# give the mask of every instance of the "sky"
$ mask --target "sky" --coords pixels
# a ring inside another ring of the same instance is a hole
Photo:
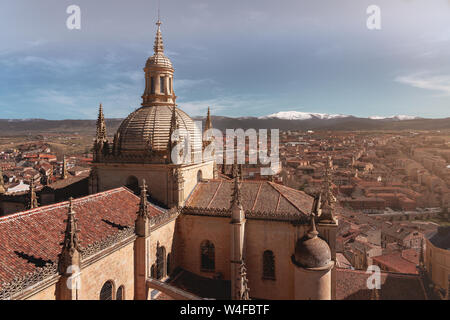
[[[362,117],[375,116],[410,115],[431,118],[450,117],[450,0],[314,0],[228,0],[161,0],[160,8],[165,52],[175,67],[174,87],[179,107],[192,116],[205,115],[209,105],[214,115],[231,116],[262,116],[282,111],[295,111],[353,115]],[[99,102],[103,103],[106,118],[122,118],[140,106],[144,85],[143,68],[148,57],[152,55],[156,27],[158,0],[1,0],[0,5],[0,119],[38,118],[53,119],[96,119]],[[72,4],[81,8],[81,30],[70,30],[66,27],[67,9]],[[365,24],[369,16],[366,11],[370,4],[380,7],[381,30],[369,30]]]

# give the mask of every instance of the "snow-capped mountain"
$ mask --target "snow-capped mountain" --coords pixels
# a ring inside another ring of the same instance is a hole
[[[294,120],[298,120],[319,119],[330,119],[341,118],[350,117],[346,115],[336,114],[313,113],[294,111],[283,111],[276,113],[265,116],[260,117],[257,119],[273,119]]]
[[[419,119],[421,118],[416,116],[402,115],[393,115],[395,116],[385,117],[377,116],[373,116],[369,117],[369,119],[376,120],[382,120],[389,119],[402,121],[403,120],[410,120]]]
[[[271,119],[294,120],[303,120],[318,119],[323,120],[344,118],[353,117],[355,116],[350,115],[336,114],[316,113],[309,112],[289,111],[283,111],[275,113],[265,116],[260,117],[257,119]],[[387,117],[378,116],[374,116],[368,117],[368,119],[375,120],[384,120],[401,121],[405,120],[422,119],[416,116],[402,115],[395,115]]]

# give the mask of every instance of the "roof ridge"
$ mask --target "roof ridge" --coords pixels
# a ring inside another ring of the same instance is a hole
[[[282,186],[281,185],[271,182],[267,181],[268,184],[273,188],[281,195],[292,205],[299,211],[304,214],[303,210],[301,209],[289,199],[278,189],[275,186],[275,185],[280,186]],[[289,189],[296,191],[298,191],[297,190],[290,188]],[[305,213],[305,214],[309,214],[307,213]],[[282,187],[284,187],[283,185]]]

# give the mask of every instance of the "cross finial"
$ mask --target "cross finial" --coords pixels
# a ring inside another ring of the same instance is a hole
[[[318,234],[315,223],[315,214],[311,214],[311,224],[310,229],[307,235],[308,235],[308,237],[312,239],[313,238],[317,237]]]
[[[162,23],[160,19],[160,0],[158,0],[158,22],[157,20],[156,25],[158,26],[158,30],[159,29]]]

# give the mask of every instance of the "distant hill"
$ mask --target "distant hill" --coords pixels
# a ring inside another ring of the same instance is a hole
[[[96,120],[55,120],[35,119],[13,120],[8,120],[0,119],[0,136],[11,135],[25,134],[48,133],[79,133],[94,134],[96,130]],[[123,119],[107,119],[106,124],[112,131],[116,131]]]
[[[238,128],[248,129],[249,128],[261,129],[265,128],[269,129],[292,130],[337,130],[344,131],[367,130],[437,130],[450,129],[450,118],[436,119],[427,119],[419,118],[404,120],[393,117],[380,119],[362,118],[341,115],[333,117],[312,116],[305,119],[281,119],[277,117],[248,117],[234,118],[218,116],[213,116],[212,119],[214,127],[223,130],[227,128],[233,129]],[[96,124],[96,120],[52,120],[36,119],[14,120],[4,120],[0,119],[0,136],[43,133],[72,133],[95,134]],[[123,119],[107,119],[106,123],[109,135],[116,131]],[[204,120],[204,118],[198,117],[193,120]]]

